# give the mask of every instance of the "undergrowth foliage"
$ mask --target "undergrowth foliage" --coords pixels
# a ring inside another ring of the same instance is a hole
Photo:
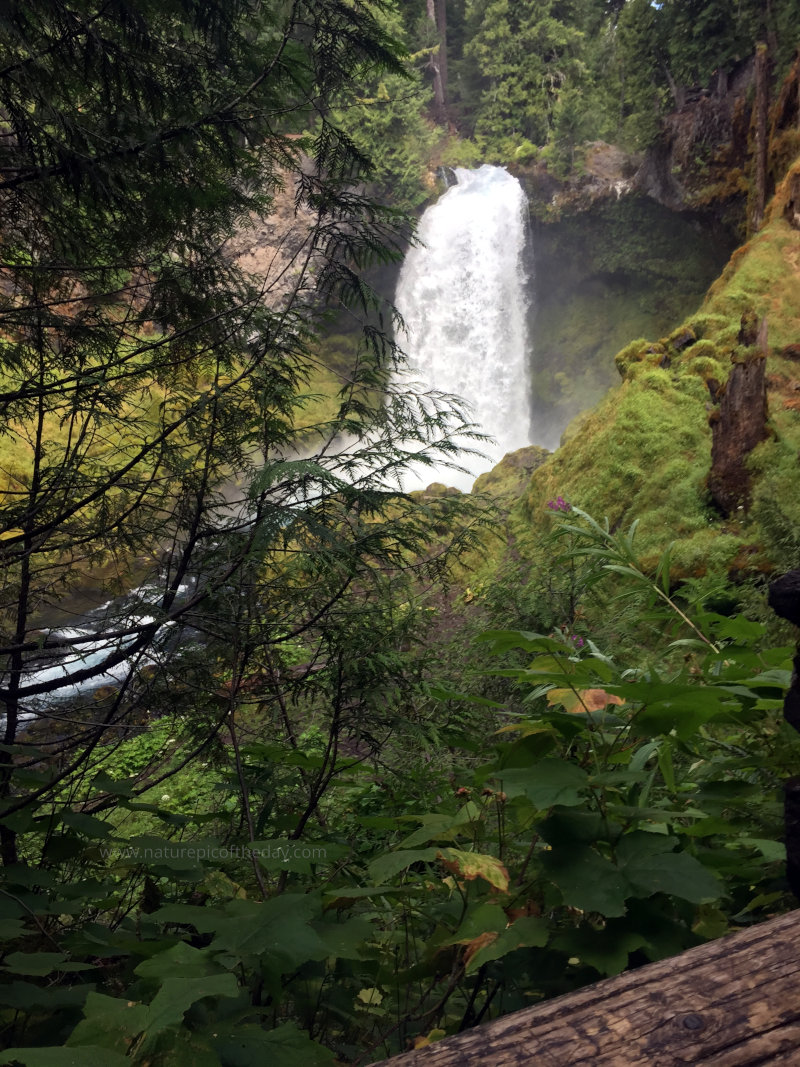
[[[491,631],[481,638],[519,698],[512,714],[475,693],[475,704],[501,728],[446,756],[424,712],[431,698],[453,700],[456,693],[425,681],[430,669],[409,642],[419,621],[411,602],[385,596],[371,610],[363,589],[324,627],[275,648],[253,644],[247,677],[222,683],[228,760],[209,750],[170,783],[136,795],[137,758],[149,762],[154,737],[168,763],[174,740],[161,726],[109,752],[99,772],[15,822],[28,862],[8,869],[1,910],[5,980],[0,987],[7,1035],[18,1039],[0,1063],[119,1063],[300,1064],[365,1063],[650,960],[657,960],[769,914],[788,903],[782,865],[780,784],[797,758],[797,740],[780,715],[794,648],[764,646],[764,626],[740,616],[717,615],[670,586],[668,555],[650,575],[636,561],[635,527],[616,533],[572,505],[553,531],[562,559],[579,567],[584,595],[593,587],[609,598],[630,595],[659,638],[647,657],[629,658],[598,646],[585,622],[551,632]],[[235,619],[235,633],[257,623],[258,595]],[[512,652],[524,665],[504,666]]]

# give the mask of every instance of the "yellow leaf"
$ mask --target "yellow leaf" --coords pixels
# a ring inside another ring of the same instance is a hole
[[[359,1000],[368,1005],[381,1005],[383,998],[383,996],[379,989],[374,987],[362,989],[357,995]]]
[[[429,1046],[442,1038],[446,1035],[446,1031],[442,1029],[433,1029],[426,1035],[419,1035],[414,1041],[414,1049],[424,1048]]]
[[[515,732],[519,733],[524,737],[540,733],[555,734],[556,732],[551,724],[547,723],[539,723],[528,720],[509,724],[495,731],[496,734],[501,734]]]
[[[610,705],[624,705],[624,699],[614,694],[607,693],[604,689],[586,689],[582,690],[562,689],[552,689],[547,694],[548,705],[560,705],[569,713],[583,713],[602,710]]]
[[[451,848],[437,852],[437,857],[442,860],[446,868],[456,875],[468,880],[473,880],[480,877],[496,888],[504,892],[508,889],[509,881],[509,874],[505,867],[499,860],[492,856],[476,853],[466,852]]]

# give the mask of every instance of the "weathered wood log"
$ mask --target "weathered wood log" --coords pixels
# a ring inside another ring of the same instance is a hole
[[[393,1067],[569,1067],[592,1064],[604,1067],[661,1067],[701,1063],[710,1067],[753,1067],[757,1064],[800,1064],[800,912],[794,912],[666,959],[505,1017],[385,1062]]]

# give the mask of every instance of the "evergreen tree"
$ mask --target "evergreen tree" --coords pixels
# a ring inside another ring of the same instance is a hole
[[[581,5],[573,0],[552,0],[536,5],[518,5],[505,0],[472,0],[467,9],[468,24],[473,28],[465,52],[475,60],[482,83],[482,97],[475,123],[475,134],[492,138],[525,138],[543,145],[548,138],[553,112],[560,94],[568,86],[577,87],[586,73],[579,54],[583,37]]]
[[[7,811],[18,811],[50,788],[21,786],[16,746],[32,716],[52,725],[37,734],[47,753],[59,753],[56,782],[84,767],[98,743],[150,698],[127,667],[146,664],[159,640],[219,598],[245,561],[260,560],[266,574],[276,574],[287,551],[313,553],[320,561],[371,558],[396,563],[425,537],[418,520],[402,527],[411,505],[397,492],[395,474],[419,448],[456,453],[446,431],[459,421],[440,398],[381,397],[399,356],[375,317],[379,303],[360,277],[362,266],[401,254],[402,219],[363,198],[357,189],[370,167],[363,154],[331,120],[331,107],[352,85],[376,73],[402,74],[396,44],[378,21],[382,0],[203,0],[11,0],[0,12],[0,397],[2,472],[0,628],[4,725],[0,789]],[[327,305],[371,314],[366,343],[344,379],[335,415],[301,437],[295,427],[314,365],[313,338]],[[77,585],[131,569],[132,560],[160,555],[160,589],[138,610],[107,616],[99,634],[41,631],[54,604]],[[264,277],[247,276],[229,254],[228,241],[243,223],[267,217],[280,190],[290,191],[304,220],[291,261]],[[66,682],[58,668],[42,673],[42,656],[72,653],[71,684],[126,671],[111,701],[70,708],[66,743],[63,705],[51,703]],[[290,639],[325,612],[321,603],[275,621],[277,641]],[[347,511],[373,522],[390,509],[400,522],[392,535],[356,536]],[[15,830],[6,822],[1,829],[4,861],[16,860]],[[191,596],[180,596],[192,576],[200,576]]]

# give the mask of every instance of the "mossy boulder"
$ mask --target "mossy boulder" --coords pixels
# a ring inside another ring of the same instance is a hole
[[[500,462],[490,471],[479,476],[474,483],[473,493],[490,495],[499,501],[513,501],[519,498],[527,485],[533,472],[543,465],[551,454],[547,449],[532,445],[506,454]]]

